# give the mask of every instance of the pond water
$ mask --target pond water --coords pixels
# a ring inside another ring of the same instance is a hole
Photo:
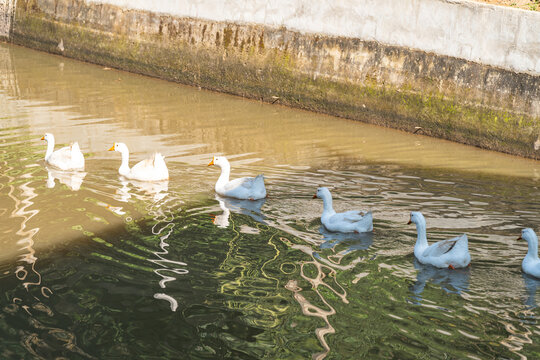
[[[524,226],[540,230],[540,163],[426,137],[187,87],[0,43],[0,284],[0,355],[2,359],[42,358],[97,359],[114,358],[265,359],[488,358],[532,359],[540,357],[539,282],[522,274],[520,264],[527,251],[526,241],[516,240]],[[441,270],[417,264],[412,253],[416,237],[415,227],[406,225],[412,210],[420,210],[426,216],[430,241],[468,233],[473,266],[463,270]],[[374,234],[347,236],[325,232],[320,223],[322,202],[311,198],[319,184],[331,187],[336,209],[372,209],[374,216]],[[225,155],[231,160],[233,177],[264,173],[269,197],[256,203],[216,198],[213,188],[220,169],[206,166],[214,155]],[[157,150],[166,157],[171,179],[167,184],[151,185],[124,181],[117,175],[121,154],[105,151],[116,141],[125,142],[132,152],[132,163]],[[46,145],[40,138],[46,131],[54,134],[59,145],[78,141],[86,157],[86,173],[66,174],[47,167],[43,161]]]

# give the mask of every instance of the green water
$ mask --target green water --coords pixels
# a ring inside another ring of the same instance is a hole
[[[539,230],[540,163],[424,137],[199,90],[0,44],[0,252],[0,358],[5,359],[61,358],[310,359],[434,359],[539,358],[539,281],[523,276],[519,265],[527,250],[526,242],[516,240],[524,226]],[[412,253],[416,235],[413,227],[405,225],[412,210],[421,210],[427,218],[430,241],[468,233],[473,266],[464,270],[441,270],[417,264]],[[325,232],[320,225],[321,202],[312,198],[318,185],[331,186],[336,209],[371,209],[375,217],[373,234],[347,236]],[[264,173],[270,198],[257,202],[242,202],[216,198],[213,189],[219,169],[206,167],[213,155],[229,156],[234,177]],[[119,154],[105,151],[117,140],[129,144],[133,163],[156,149],[165,154],[171,180],[162,187],[122,181],[118,176]],[[75,176],[48,169],[43,161],[46,146],[40,139],[44,132],[53,132],[59,145],[78,140],[86,157],[86,174]]]

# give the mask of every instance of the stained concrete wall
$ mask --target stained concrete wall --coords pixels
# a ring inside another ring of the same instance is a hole
[[[533,147],[540,134],[540,75],[536,73],[536,39],[528,36],[531,21],[527,12],[472,3],[437,0],[365,1],[344,1],[318,5],[317,9],[302,0],[288,2],[255,0],[250,2],[202,0],[191,3],[156,1],[150,5],[136,1],[112,4],[80,0],[18,0],[10,41],[19,44],[83,60],[215,90],[411,131],[421,127],[422,133],[486,148],[539,159],[540,152]],[[502,43],[514,43],[508,49],[504,67],[465,58],[475,54],[475,47],[484,44],[479,54],[489,53],[498,35]],[[515,18],[513,32],[503,17],[508,13]],[[480,39],[478,22],[484,24],[484,40]],[[422,45],[441,48],[441,52],[416,47]],[[518,65],[528,70],[519,72],[509,69]],[[454,57],[441,53],[453,49]],[[494,26],[501,34],[488,33]],[[522,59],[513,54],[517,51],[524,54]],[[417,29],[427,29],[425,34]]]
[[[176,0],[88,0],[88,2],[116,5],[128,9],[135,9],[183,17],[248,24],[260,24],[275,27],[284,27],[295,31],[347,37],[421,50],[514,70],[540,74],[540,12],[528,11],[507,7],[501,7],[465,0],[348,0],[326,1],[298,0],[227,0]]]
[[[0,38],[8,38],[11,30],[12,19],[13,17],[16,4],[16,0],[0,0]]]

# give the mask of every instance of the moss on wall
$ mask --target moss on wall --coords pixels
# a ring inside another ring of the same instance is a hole
[[[183,19],[137,11],[127,11],[107,5],[90,5],[81,0],[18,0],[11,42],[85,61],[246,97],[268,101],[414,132],[419,126],[424,134],[490,149],[538,159],[540,155],[533,145],[540,135],[537,108],[540,99],[540,79],[531,75],[514,73],[452,58],[352,39],[300,34],[283,29],[271,29],[265,26],[232,24],[193,19]],[[57,47],[61,39],[64,46],[63,52]]]

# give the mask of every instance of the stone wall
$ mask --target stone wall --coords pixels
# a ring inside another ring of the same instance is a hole
[[[498,67],[462,57],[451,56],[406,44],[420,28],[405,29],[394,8],[408,4],[416,9],[415,22],[427,21],[423,14],[429,9],[435,18],[445,18],[444,27],[454,18],[453,30],[458,29],[463,20],[440,13],[449,6],[459,8],[458,15],[482,5],[491,11],[522,11],[474,3],[437,0],[392,1],[393,7],[386,0],[377,2],[368,0],[336,2],[332,18],[322,16],[333,13],[323,5],[315,12],[306,1],[272,1],[264,7],[261,0],[241,4],[237,1],[219,2],[213,0],[164,2],[128,1],[106,0],[117,4],[98,3],[88,0],[19,0],[10,40],[15,43],[87,61],[174,81],[270,102],[274,102],[452,140],[485,148],[535,158],[540,158],[540,152],[533,147],[540,134],[540,77],[535,71],[536,61],[508,61],[508,66]],[[381,16],[365,15],[373,20],[354,24],[354,14],[370,14],[378,8]],[[452,44],[442,33],[432,30],[433,35],[443,43]],[[517,29],[527,29],[529,23],[517,16]],[[417,33],[426,44],[432,42],[427,34]],[[515,71],[516,64],[528,66],[527,72]],[[426,29],[435,26],[436,20],[424,24]],[[346,4],[358,4],[347,13]],[[528,39],[516,35],[513,41]],[[368,27],[375,38],[368,37]]]

